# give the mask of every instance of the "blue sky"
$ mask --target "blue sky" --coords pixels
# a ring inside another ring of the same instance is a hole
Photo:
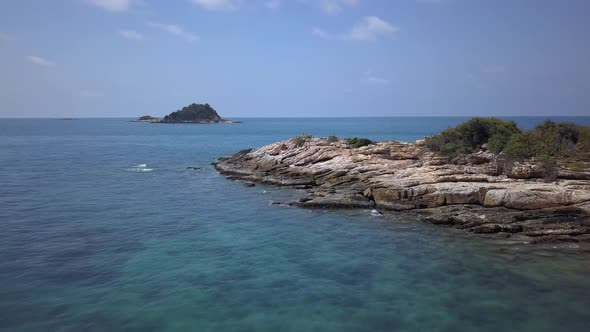
[[[129,117],[147,114],[162,116],[192,102],[210,103],[225,117],[349,116],[590,115],[590,1],[580,0],[204,0],[7,0],[0,3],[0,117]]]

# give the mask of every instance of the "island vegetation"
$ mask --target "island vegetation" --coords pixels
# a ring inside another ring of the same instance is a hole
[[[215,109],[208,104],[196,104],[194,103],[170,114],[165,116],[160,122],[163,123],[210,123],[231,122],[235,122],[221,118]]]
[[[239,121],[230,120],[224,119],[219,115],[215,109],[208,104],[198,104],[194,103],[190,105],[169,114],[162,118],[155,117],[148,115],[141,116],[136,121],[142,122],[161,123],[234,123],[238,123]]]
[[[160,120],[160,118],[151,116],[149,115],[143,115],[137,119],[137,121],[144,122],[159,122]]]

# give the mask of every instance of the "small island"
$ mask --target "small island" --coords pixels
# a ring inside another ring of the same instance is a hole
[[[142,122],[160,122],[160,118],[151,116],[149,115],[145,115],[140,117],[135,121]]]
[[[224,119],[218,114],[216,110],[207,103],[205,104],[198,104],[194,103],[190,105],[171,113],[163,118],[154,117],[149,115],[145,115],[135,120],[138,122],[163,123],[193,123],[200,124],[223,123],[241,123],[239,121]]]

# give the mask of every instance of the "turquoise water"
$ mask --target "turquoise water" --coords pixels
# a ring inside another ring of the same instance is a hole
[[[243,124],[197,125],[164,125],[129,122],[125,119],[43,120],[0,120],[0,330],[11,331],[512,331],[586,331],[590,317],[590,256],[554,252],[478,238],[395,214],[384,218],[372,217],[368,211],[308,210],[269,205],[270,201],[288,200],[302,194],[296,190],[259,186],[248,188],[217,175],[209,165],[217,157],[301,134],[352,136],[411,141],[461,122],[463,118],[363,118],[355,119],[245,119]],[[529,128],[544,118],[514,118],[522,127]],[[569,118],[564,120],[590,124],[590,118]],[[205,167],[199,172],[188,170],[187,166]]]

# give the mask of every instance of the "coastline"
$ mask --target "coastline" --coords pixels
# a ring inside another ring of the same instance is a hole
[[[220,158],[212,164],[218,172],[232,180],[236,180],[305,189],[307,193],[300,200],[283,204],[307,208],[355,208],[418,214],[425,222],[457,228],[469,233],[514,240],[520,243],[552,243],[579,251],[590,252],[590,169],[574,170],[559,167],[555,179],[547,181],[547,173],[556,171],[543,168],[542,164],[530,162],[514,163],[506,175],[501,173],[502,162],[492,153],[482,151],[467,155],[461,160],[452,162],[431,152],[422,143],[380,142],[354,149],[344,140],[333,141],[323,138],[310,138],[302,142],[295,138],[254,149],[244,150],[228,157]]]

